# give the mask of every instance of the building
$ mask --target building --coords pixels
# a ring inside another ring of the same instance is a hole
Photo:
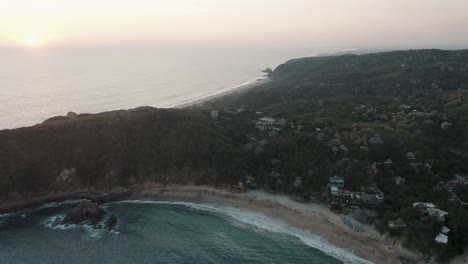
[[[266,125],[270,125],[270,126],[274,124],[276,121],[276,119],[271,117],[262,117],[264,118],[260,118],[258,122],[261,124]]]
[[[453,125],[453,124],[448,122],[445,122],[441,123],[441,129],[445,130],[450,129]]]
[[[439,222],[444,222],[446,219],[446,215],[449,213],[442,210],[435,208],[428,208],[426,209],[429,215],[436,218]]]
[[[388,221],[388,224],[389,228],[394,229],[398,229],[406,227],[405,221],[400,218],[394,221]]]
[[[449,231],[450,233],[450,228],[446,227],[448,226],[443,226],[441,229],[441,233],[447,235],[448,235]]]
[[[384,202],[384,197],[376,194],[368,194],[364,193],[363,195],[362,193],[362,200],[364,204],[369,205],[374,205],[383,204]]]
[[[334,196],[339,196],[339,188],[337,187],[331,187],[331,195]]]
[[[331,187],[333,186],[336,187],[343,188],[344,186],[344,178],[339,176],[331,176],[329,179],[329,184],[327,184]]]
[[[437,243],[446,244],[448,243],[448,236],[441,233],[439,233],[439,234],[435,239],[435,240]]]
[[[424,209],[431,208],[435,208],[435,205],[433,203],[429,202],[415,202],[417,203],[413,203],[413,207],[418,208]]]
[[[274,123],[276,122],[276,119],[271,117],[261,117],[257,122],[257,127],[261,130],[267,130],[272,128]]]

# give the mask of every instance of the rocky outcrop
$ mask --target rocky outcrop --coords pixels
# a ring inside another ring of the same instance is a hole
[[[106,220],[105,224],[105,228],[110,231],[111,230],[117,225],[118,221],[117,217],[113,214]]]
[[[64,219],[61,224],[78,224],[87,221],[89,221],[96,226],[102,218],[106,213],[106,211],[95,203],[87,202],[82,202],[75,207]]]

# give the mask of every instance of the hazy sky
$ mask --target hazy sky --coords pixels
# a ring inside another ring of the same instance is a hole
[[[0,45],[29,45],[33,46],[117,44],[155,45],[199,45],[282,46],[286,47],[305,46],[387,46],[420,45],[427,46],[468,44],[468,0],[0,0]]]

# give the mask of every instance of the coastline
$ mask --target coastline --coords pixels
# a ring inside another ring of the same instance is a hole
[[[288,196],[277,194],[272,194],[259,190],[248,193],[227,189],[216,188],[208,186],[187,186],[171,185],[169,186],[151,187],[134,192],[130,199],[176,201],[203,203],[210,203],[229,206],[248,211],[258,213],[270,218],[284,222],[293,227],[307,231],[314,235],[319,236],[338,248],[345,249],[356,256],[374,263],[404,263],[401,258],[403,252],[397,252],[385,243],[384,239],[372,226],[364,225],[365,233],[355,233],[345,226],[341,220],[342,215],[335,214],[322,204],[314,203],[301,203],[291,200]]]
[[[200,96],[196,98],[189,99],[189,100],[184,102],[178,103],[165,107],[163,108],[185,108],[194,106],[199,105],[208,101],[228,95],[233,93],[245,91],[267,83],[272,80],[268,77],[264,79],[257,79],[254,81],[239,85],[232,88],[225,88],[218,91],[213,92],[206,95]]]
[[[7,203],[0,206],[2,213],[18,213],[24,210],[29,210],[46,203],[57,202],[63,202],[74,199],[87,199],[100,204],[105,204],[111,202],[134,200],[159,201],[170,201],[200,203],[207,203],[224,206],[229,206],[243,211],[256,213],[273,220],[285,223],[289,226],[319,237],[321,241],[326,243],[321,244],[322,248],[328,244],[364,260],[374,263],[390,264],[419,263],[421,256],[414,253],[392,245],[371,225],[363,225],[365,232],[359,233],[354,232],[342,223],[341,217],[345,215],[333,213],[324,203],[302,203],[294,201],[288,196],[281,194],[273,194],[260,190],[247,192],[229,187],[197,186],[187,185],[162,185],[154,183],[146,183],[141,185],[135,185],[128,189],[120,188],[108,192],[96,193],[84,192],[66,193],[38,198],[26,201]],[[358,223],[352,219],[352,223]]]

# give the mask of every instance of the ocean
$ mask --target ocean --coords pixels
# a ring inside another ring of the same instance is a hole
[[[212,49],[204,48],[106,47],[70,47],[64,48],[13,49],[0,49],[0,129],[13,128],[34,125],[54,116],[65,115],[70,111],[81,113],[95,113],[112,110],[133,108],[141,106],[172,107],[256,81],[263,76],[262,70],[268,67],[273,68],[293,58],[316,55],[320,50],[314,49],[249,49],[220,48]]]
[[[0,216],[0,263],[22,264],[37,263],[45,264],[80,263],[94,264],[153,263],[236,263],[292,263],[296,264],[305,263],[327,264],[344,263],[369,263],[342,249],[337,248],[318,237],[256,213],[227,206],[170,201],[131,201],[111,202],[105,205],[108,215],[115,214],[120,221],[113,231],[94,230],[90,225],[53,226],[49,223],[58,217],[63,217],[78,201],[71,201],[59,204],[51,203],[35,209],[14,214]]]

